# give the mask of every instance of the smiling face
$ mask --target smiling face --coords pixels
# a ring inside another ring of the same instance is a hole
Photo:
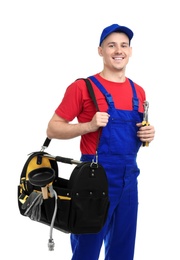
[[[98,51],[99,55],[103,57],[104,66],[104,70],[114,72],[124,72],[125,74],[125,69],[130,57],[131,57],[132,53],[132,49],[129,44],[129,39],[126,34],[119,32],[114,32],[105,38],[100,47],[98,47]]]

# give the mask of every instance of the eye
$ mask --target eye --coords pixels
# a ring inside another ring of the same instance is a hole
[[[130,46],[127,44],[122,44],[122,48],[128,48]]]
[[[116,45],[112,43],[108,45],[111,49],[112,48]]]

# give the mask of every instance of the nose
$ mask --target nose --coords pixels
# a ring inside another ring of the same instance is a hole
[[[116,46],[115,52],[119,54],[120,53],[122,53],[122,49],[121,46]]]

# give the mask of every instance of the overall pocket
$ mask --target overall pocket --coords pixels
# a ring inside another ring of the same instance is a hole
[[[136,154],[139,148],[139,143],[140,145],[139,139],[137,136],[138,127],[135,126],[135,122],[130,120],[129,121],[125,121],[121,120],[118,118],[112,118],[111,121],[110,136],[109,141],[110,151],[111,153],[116,155],[127,154]]]

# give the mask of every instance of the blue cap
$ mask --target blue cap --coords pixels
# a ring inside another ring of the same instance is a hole
[[[105,38],[109,35],[114,32],[120,32],[125,33],[128,37],[130,42],[133,37],[133,33],[132,30],[131,30],[128,28],[124,26],[121,26],[117,24],[113,24],[105,28],[104,29],[102,32],[100,39],[100,41],[99,46],[100,46]]]

